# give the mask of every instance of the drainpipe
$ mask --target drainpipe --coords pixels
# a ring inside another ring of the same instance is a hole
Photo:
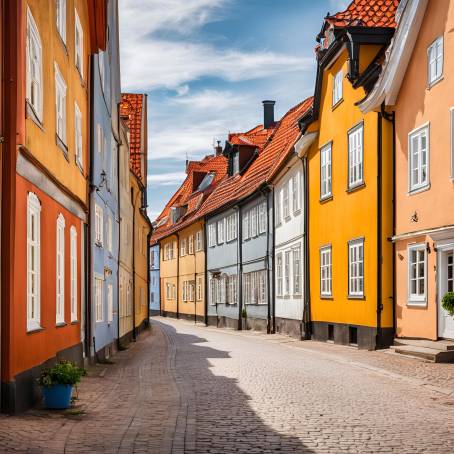
[[[208,326],[208,281],[207,258],[207,242],[206,237],[207,239],[206,230],[207,223],[207,219],[205,216],[204,220],[203,237],[204,259],[204,268],[205,272],[204,281],[204,303],[205,315],[204,317],[205,321],[205,325]]]
[[[269,221],[269,187],[267,186],[261,190],[263,196],[266,197],[266,204],[267,226],[267,230],[266,253],[266,261],[265,259],[266,266],[266,270],[267,300],[267,334],[271,334],[273,330],[271,323],[271,303],[269,271],[270,253],[269,234],[270,236]]]
[[[121,208],[120,185],[121,187],[120,178],[120,149],[123,144],[122,139],[121,130],[120,108],[118,104],[117,112],[118,116],[119,134],[120,142],[117,149],[117,191],[118,213],[119,224],[118,225],[118,255],[117,284],[117,299],[118,303],[117,316],[117,330],[118,334],[117,341],[117,349],[120,350],[121,348],[120,335],[120,275],[120,266],[119,266],[121,254]],[[129,155],[129,148],[128,153]]]
[[[136,205],[137,199],[141,192],[140,187],[136,196],[132,197],[133,211],[133,223],[132,234],[133,268],[133,290],[132,288],[133,298],[133,339],[134,343],[137,339],[136,324],[136,319],[135,312],[136,308],[135,287],[136,282],[135,261],[135,227]],[[136,178],[134,174],[133,178]]]
[[[301,338],[307,340],[311,338],[311,330],[310,301],[310,251],[308,246],[309,242],[309,170],[307,162],[307,155],[301,159],[303,165],[304,187],[304,206],[303,210],[304,222],[304,232],[303,236],[304,242],[304,260],[303,264],[304,288],[304,303],[302,325],[302,329],[304,326],[304,332],[301,333]]]
[[[377,325],[376,348],[382,344],[382,334],[381,317],[383,308],[382,299],[382,221],[382,158],[383,140],[382,135],[383,131],[382,116],[381,112],[378,113],[377,134],[378,134],[377,139],[377,310]]]
[[[276,294],[275,263],[275,215],[274,203],[275,199],[275,190],[273,186],[271,194],[273,207],[272,212],[272,226],[273,231],[272,238],[272,271],[271,276],[272,280],[271,284],[273,297],[272,300],[272,334],[275,334],[276,330],[276,318],[275,314],[276,298]]]
[[[176,252],[177,258],[177,276],[176,295],[177,309],[176,318],[179,319],[179,274],[180,244],[180,239],[179,232],[176,232],[177,242],[177,248]]]
[[[150,321],[151,313],[150,306],[151,274],[151,265],[150,254],[151,250],[150,243],[153,230],[151,227],[147,236],[147,304],[148,308],[147,313],[148,317],[147,318],[147,325],[150,326]]]
[[[238,279],[238,301],[239,313],[238,326],[238,330],[242,330],[242,309],[243,301],[242,270],[242,211],[241,206],[238,206],[238,217],[239,221],[238,228],[238,247],[237,251],[238,255],[237,259]]]

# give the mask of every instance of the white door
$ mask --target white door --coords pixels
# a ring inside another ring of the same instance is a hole
[[[450,315],[442,308],[441,303],[443,296],[446,292],[454,292],[454,252],[451,250],[446,252],[442,252],[440,263],[441,267],[440,271],[440,293],[439,297],[438,336],[443,338],[454,339],[454,317]]]

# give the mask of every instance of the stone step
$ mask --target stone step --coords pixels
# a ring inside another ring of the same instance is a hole
[[[390,347],[394,352],[400,354],[413,357],[425,359],[425,360],[437,363],[445,363],[454,362],[454,351],[450,350],[442,351],[426,347],[417,346],[409,345],[395,345]]]
[[[434,341],[423,339],[414,339],[396,338],[394,341],[394,345],[407,346],[423,347],[428,348],[435,350],[442,351],[454,351],[454,341],[444,340]]]

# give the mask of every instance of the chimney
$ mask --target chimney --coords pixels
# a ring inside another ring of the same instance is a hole
[[[217,146],[215,148],[215,155],[218,156],[222,155],[222,146],[219,144],[221,143],[218,139],[217,144]]]
[[[261,103],[263,103],[264,113],[264,119],[263,124],[265,129],[267,129],[273,126],[274,124],[274,109],[275,101],[269,100],[265,100]]]

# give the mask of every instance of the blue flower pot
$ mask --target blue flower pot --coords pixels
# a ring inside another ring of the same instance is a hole
[[[57,384],[49,387],[43,386],[42,391],[44,399],[44,404],[45,408],[52,409],[66,409],[70,407],[71,403],[71,399],[73,387],[72,385],[67,385]]]

